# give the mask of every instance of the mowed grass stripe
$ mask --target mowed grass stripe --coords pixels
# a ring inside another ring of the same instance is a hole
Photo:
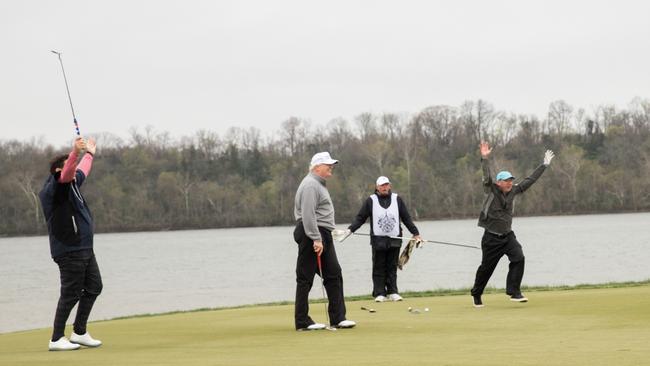
[[[94,336],[104,341],[103,347],[70,352],[47,352],[47,343],[51,329],[46,329],[0,335],[0,365],[66,365],[70,364],[105,365],[429,365],[642,365],[650,363],[650,284],[631,287],[527,292],[530,302],[524,304],[514,303],[504,294],[491,293],[484,296],[485,309],[472,308],[470,295],[461,295],[407,298],[404,302],[378,304],[367,300],[347,301],[349,318],[358,321],[358,327],[351,330],[300,332],[293,331],[293,305],[262,306],[122,319],[91,323],[88,328]],[[324,304],[312,304],[310,314],[318,321],[325,321]],[[377,309],[373,315],[359,308],[364,305]],[[408,312],[408,306],[422,311],[419,315]]]

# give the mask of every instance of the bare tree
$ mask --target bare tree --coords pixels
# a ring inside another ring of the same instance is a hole
[[[384,135],[387,136],[390,142],[393,143],[401,133],[402,129],[402,118],[398,114],[392,113],[384,113],[381,117],[381,128]]]
[[[296,117],[291,117],[282,123],[281,139],[283,140],[283,146],[286,152],[292,157],[302,152],[302,146],[307,136],[307,128],[308,130],[307,122]]]
[[[561,138],[572,130],[572,126],[573,108],[563,100],[558,100],[553,102],[549,106],[547,124],[549,133],[554,133],[560,138]]]
[[[563,149],[558,155],[558,162],[554,165],[553,169],[557,171],[566,178],[565,182],[569,185],[573,203],[575,204],[578,199],[578,187],[577,189],[578,174],[583,162],[584,151],[579,147],[575,146],[571,146]]]
[[[376,134],[376,117],[371,113],[368,112],[359,114],[355,118],[355,122],[358,126],[361,140],[365,142],[367,141]]]
[[[34,223],[34,228],[40,228],[42,225],[42,219],[40,213],[40,203],[37,191],[35,180],[35,172],[32,170],[20,170],[15,176],[16,182],[17,184],[25,195],[30,204],[30,207],[33,215]]]
[[[419,112],[415,117],[421,125],[423,134],[427,141],[436,145],[448,145],[452,143],[453,139],[453,128],[458,118],[458,109],[444,105],[428,107]]]
[[[489,131],[494,120],[497,114],[492,104],[480,99],[477,102],[469,101],[464,102],[461,107],[461,118],[465,125],[467,132],[471,134],[476,145],[481,141],[490,139],[487,132]]]

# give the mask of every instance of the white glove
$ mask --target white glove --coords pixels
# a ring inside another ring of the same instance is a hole
[[[546,166],[550,165],[551,161],[554,157],[554,155],[553,151],[549,150],[548,149],[545,153],[543,163]]]
[[[332,235],[333,239],[339,242],[342,242],[349,237],[352,233],[350,229],[343,230],[339,229],[336,229],[332,231]]]
[[[351,234],[352,236],[352,231],[350,229],[346,229],[342,238],[340,241],[341,242],[342,242],[347,239]]]

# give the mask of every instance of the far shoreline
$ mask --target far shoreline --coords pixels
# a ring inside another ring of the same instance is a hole
[[[95,231],[95,234],[120,234],[143,233],[175,232],[190,231],[213,230],[239,229],[248,228],[265,228],[288,227],[295,225],[291,222],[276,225],[254,226],[234,226],[195,228],[163,228],[156,230],[137,229],[121,231]],[[650,213],[650,211],[623,211],[603,212],[565,213],[555,214],[517,215],[517,218],[552,217],[581,216],[613,215],[640,214]],[[413,221],[417,222],[435,222],[454,221],[478,219],[477,216],[467,216],[469,217],[446,218],[435,219],[421,218]],[[0,233],[0,239],[24,238],[39,237],[46,237],[47,233],[28,235],[12,235]],[[337,226],[346,226],[350,224],[348,221],[344,223],[337,223]]]

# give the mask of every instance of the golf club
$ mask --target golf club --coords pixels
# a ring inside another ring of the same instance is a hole
[[[57,55],[60,62],[60,63],[62,70],[67,93],[69,99],[70,105],[72,112],[75,128],[77,136],[80,136],[80,132],[73,106],[70,93],[66,75],[65,72],[63,62],[61,56],[62,53],[57,51],[51,50],[51,52]]]
[[[376,311],[375,309],[366,307],[365,306],[361,306],[361,310],[364,310],[369,312],[370,313],[375,313]]]
[[[325,304],[325,312],[326,316],[327,324],[325,329],[332,331],[336,331],[337,329],[331,326],[330,323],[329,315],[328,310],[328,305],[329,301],[327,297],[326,296],[323,277],[321,259],[320,255],[317,255],[317,263],[321,280],[321,286],[323,297],[323,298],[327,300],[324,304]]]
[[[480,249],[478,246],[462,244],[453,243],[440,241],[428,240],[422,239],[423,242],[426,242],[436,244],[464,247],[476,249]],[[334,239],[340,242],[346,239],[350,235],[345,235],[346,231],[338,229],[332,231],[332,235]],[[397,239],[403,239],[410,240],[410,238],[395,236],[389,236],[390,238]],[[371,236],[367,233],[351,233],[355,235],[366,236]]]

